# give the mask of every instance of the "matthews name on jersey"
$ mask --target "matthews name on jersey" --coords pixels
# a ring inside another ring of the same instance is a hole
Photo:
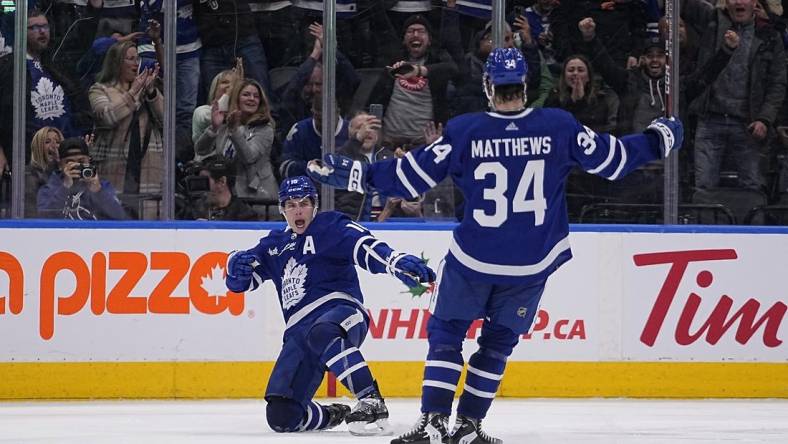
[[[539,108],[513,113],[486,112],[461,115],[449,121],[441,138],[424,148],[410,152],[403,159],[392,159],[371,164],[367,172],[367,184],[385,194],[416,197],[450,175],[465,197],[464,219],[454,231],[447,259],[462,267],[475,278],[492,282],[522,283],[543,280],[571,257],[568,235],[568,219],[565,200],[565,180],[575,166],[614,181],[642,164],[662,157],[659,137],[650,133],[631,135],[619,138],[606,134],[598,134],[581,124],[569,113],[559,109]]]
[[[365,228],[341,213],[329,211],[318,213],[302,235],[295,234],[289,227],[272,231],[248,252],[255,255],[257,262],[254,266],[253,278],[248,288],[244,288],[247,282],[237,282],[228,275],[227,284],[229,289],[238,292],[256,289],[265,280],[272,279],[277,291],[287,330],[312,313],[325,311],[342,300],[356,305],[366,321],[367,315],[355,267],[358,266],[372,273],[388,273],[393,275],[398,259],[405,254],[393,250],[384,242],[376,238]]]

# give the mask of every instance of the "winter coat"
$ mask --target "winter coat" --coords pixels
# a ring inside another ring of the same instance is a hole
[[[783,43],[779,33],[770,26],[756,26],[748,58],[750,62],[748,85],[741,85],[749,90],[749,122],[760,121],[769,126],[773,125],[785,97],[786,85],[786,64]],[[724,44],[724,35],[727,30],[732,29],[733,25],[727,11],[718,9],[702,0],[685,0],[682,4],[681,14],[687,24],[701,30],[697,66],[704,66]],[[710,99],[713,88],[708,88],[690,104],[690,111],[703,117],[708,114]]]
[[[89,99],[95,118],[95,141],[91,148],[91,157],[98,167],[99,176],[109,181],[115,189],[123,193],[136,192],[136,190],[124,190],[131,135],[131,124],[136,116],[139,127],[140,144],[145,153],[141,163],[141,174],[138,193],[160,193],[164,177],[164,160],[162,138],[164,98],[159,91],[153,99],[148,98],[144,91],[138,100],[115,84],[96,83],[89,89]],[[147,148],[142,146],[148,138]]]
[[[222,125],[217,132],[209,126],[195,144],[195,152],[201,156],[219,155],[224,156],[231,145],[234,153],[232,157],[236,172],[235,194],[239,197],[250,197],[275,201],[278,197],[278,185],[274,172],[271,156],[274,137],[274,128],[271,122],[247,126],[241,125],[232,130],[226,125]]]

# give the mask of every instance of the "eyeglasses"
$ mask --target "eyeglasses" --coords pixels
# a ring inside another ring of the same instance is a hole
[[[30,25],[27,27],[28,31],[42,32],[46,32],[50,30],[50,26],[47,24],[40,24],[38,25]]]
[[[140,57],[136,56],[134,57],[124,57],[124,60],[128,62],[137,63],[140,61]]]

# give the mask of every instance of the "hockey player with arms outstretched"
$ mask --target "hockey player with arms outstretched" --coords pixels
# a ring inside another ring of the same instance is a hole
[[[502,443],[482,430],[481,423],[490,407],[501,380],[507,360],[521,335],[531,328],[548,277],[571,257],[565,190],[566,178],[574,166],[615,181],[648,161],[664,158],[681,146],[683,134],[681,121],[659,117],[642,133],[620,137],[595,133],[561,109],[525,108],[525,84],[527,67],[519,50],[497,48],[488,56],[483,83],[492,111],[458,116],[448,122],[441,138],[426,147],[409,152],[404,158],[381,161],[367,166],[331,153],[310,163],[309,176],[323,183],[360,192],[373,188],[387,195],[416,197],[450,175],[465,197],[464,220],[455,228],[447,256],[441,266],[427,330],[429,349],[425,364],[420,418],[413,429],[390,442],[394,444],[414,443],[423,444],[451,443],[458,444]],[[475,319],[484,319],[478,349],[470,358],[454,428],[449,434],[449,416],[464,362],[461,350],[467,330]]]
[[[387,421],[388,411],[375,381],[359,349],[368,331],[369,319],[361,291],[355,265],[373,273],[389,273],[410,287],[434,280],[435,274],[420,258],[394,250],[343,214],[334,211],[318,213],[318,193],[308,177],[298,176],[282,181],[279,194],[280,211],[284,214],[288,227],[281,230],[273,230],[251,249],[232,253],[228,259],[226,284],[228,289],[237,292],[254,290],[266,280],[272,280],[276,288],[286,324],[282,349],[273,369],[265,394],[267,420],[270,427],[277,432],[291,432],[330,429],[345,420],[351,433],[358,435],[384,434],[390,431]],[[312,399],[328,367],[358,400],[353,409],[343,404],[320,405]]]

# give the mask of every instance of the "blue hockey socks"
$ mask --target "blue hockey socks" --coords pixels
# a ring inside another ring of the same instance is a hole
[[[422,392],[422,413],[433,412],[450,415],[454,396],[457,390],[457,386],[463,367],[464,362],[460,350],[453,348],[440,348],[433,350],[431,346],[425,365]]]
[[[471,321],[458,320],[452,321],[444,321],[432,316],[428,322],[429,350],[425,364],[421,406],[423,413],[432,412],[450,415],[454,396],[457,390],[457,385],[463,368],[464,362],[461,352],[464,338]]]
[[[328,346],[321,358],[336,377],[351,393],[355,394],[357,398],[362,398],[366,395],[374,392],[373,378],[365,360],[359,349],[351,344],[344,338],[338,338]]]
[[[473,418],[480,419],[484,418],[491,405],[500,384],[506,364],[506,357],[489,350],[481,349],[473,354],[469,360],[464,388],[458,406],[458,414]]]
[[[344,329],[337,324],[329,322],[323,322],[315,325],[310,331],[308,337],[308,343],[313,352],[320,356],[320,360],[325,364],[345,387],[359,399],[375,391],[372,375],[363,356],[357,347],[347,339]]]
[[[487,321],[482,325],[482,332],[478,341],[480,349],[469,358],[464,389],[459,402],[457,410],[458,414],[472,418],[480,419],[484,418],[491,405],[502,379],[507,361],[519,339],[519,335],[506,327],[492,324]]]
[[[299,431],[321,430],[328,427],[330,418],[330,415],[326,406],[321,405],[311,400],[307,407],[307,412]]]

